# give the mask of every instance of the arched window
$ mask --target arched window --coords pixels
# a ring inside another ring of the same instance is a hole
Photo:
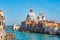
[[[1,12],[0,15],[1,17]]]
[[[5,23],[3,23],[3,28],[5,31]]]
[[[2,24],[3,25],[4,25],[3,21]]]
[[[0,20],[0,24],[1,26],[1,22]]]

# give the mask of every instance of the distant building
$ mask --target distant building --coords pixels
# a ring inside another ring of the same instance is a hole
[[[27,25],[25,21],[21,22],[21,28],[19,28],[23,31],[24,29],[26,32],[27,28]]]
[[[37,32],[41,32],[39,31],[44,32],[42,31],[43,27],[43,23],[40,23],[38,20],[38,19],[34,13],[32,9],[30,9],[30,11],[28,15],[27,16],[26,20],[22,22],[21,23],[21,29],[25,31]],[[40,20],[45,20],[44,19],[44,15],[40,14],[42,15],[42,19],[40,17]]]
[[[40,13],[36,18],[36,16],[32,9],[30,9],[30,11],[28,15],[27,16],[26,20],[25,20],[21,22],[21,26],[20,30],[24,31],[37,32],[46,33],[55,34],[59,33],[60,35],[60,23],[56,23],[55,21],[51,20],[50,21],[45,19],[45,14],[44,13]]]
[[[22,22],[21,23],[21,29],[25,31],[31,31],[32,32],[37,30],[36,27],[37,29],[38,23],[37,22],[33,22],[29,20],[27,20]]]
[[[15,30],[19,30],[20,28],[20,26],[18,26],[15,24],[14,23],[13,29]]]
[[[5,40],[6,33],[5,30],[5,24],[4,15],[2,10],[0,10],[0,40]]]

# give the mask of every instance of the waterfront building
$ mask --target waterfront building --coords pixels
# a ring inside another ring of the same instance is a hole
[[[21,26],[20,30],[25,31],[35,32],[46,33],[53,34],[57,34],[57,31],[60,35],[60,29],[59,31],[60,27],[60,23],[56,23],[56,22],[52,20],[50,21],[45,19],[45,14],[44,13],[40,13],[37,18],[36,16],[32,9],[30,9],[30,11],[28,15],[27,16],[26,20],[25,20],[21,22]]]
[[[50,31],[50,27],[49,26],[45,26],[44,31],[44,33],[49,33]]]
[[[35,32],[37,32],[38,22],[32,22],[30,26],[30,31]]]
[[[38,32],[44,32],[44,27],[43,29],[44,25],[45,24],[38,22],[38,30],[37,28]]]
[[[58,34],[60,34],[60,23],[57,23],[58,27]]]
[[[33,32],[34,30],[34,28],[37,24],[37,22],[35,22],[28,20],[24,20],[26,21],[21,22],[21,29],[26,31],[30,31]]]
[[[27,31],[27,26],[29,26],[31,22],[32,21],[27,20],[22,22],[21,23],[21,29]]]
[[[30,9],[30,11],[28,15],[27,16],[26,20],[21,22],[21,28],[19,28],[25,31],[38,32],[42,31],[40,32],[42,32],[43,28],[43,23],[40,23],[40,21],[38,21],[38,19],[34,13],[32,9]],[[44,20],[44,16],[45,15],[41,14],[42,16],[42,20]]]
[[[2,10],[0,10],[0,40],[5,40],[6,33],[5,30],[5,24],[4,15]]]
[[[58,34],[60,34],[60,28],[58,28]]]
[[[35,14],[32,9],[31,7],[29,13],[27,16],[26,20],[22,22],[21,23],[21,29],[25,30],[26,32],[26,30],[31,31],[32,31],[35,24],[33,23],[37,22],[37,18]]]

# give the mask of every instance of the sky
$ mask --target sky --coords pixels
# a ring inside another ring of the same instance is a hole
[[[60,22],[60,0],[0,0],[0,10],[3,10],[4,14],[5,20],[6,25],[13,25],[15,23],[18,25],[20,25],[22,21],[24,21],[26,19],[27,15],[28,14],[31,7],[32,7],[33,10],[37,17],[39,14],[40,13],[44,12],[45,14],[46,20],[57,20],[55,21]]]

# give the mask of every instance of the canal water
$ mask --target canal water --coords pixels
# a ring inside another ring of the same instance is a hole
[[[60,36],[54,35],[45,34],[35,33],[28,33],[17,31],[12,30],[12,28],[7,26],[6,28],[6,32],[10,32],[14,34],[15,36],[15,40],[60,40]]]

